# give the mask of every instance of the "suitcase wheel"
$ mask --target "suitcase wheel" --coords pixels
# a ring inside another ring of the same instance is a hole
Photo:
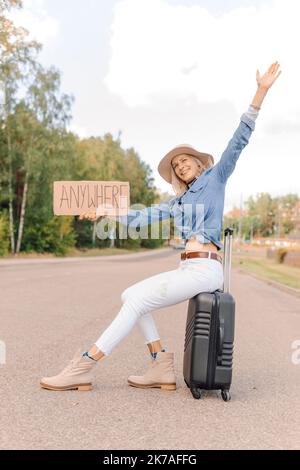
[[[194,398],[197,399],[201,399],[201,392],[200,388],[194,387],[192,389],[191,387],[191,392]]]
[[[230,390],[222,390],[221,393],[222,398],[225,402],[230,401],[231,397],[231,395],[229,391]]]

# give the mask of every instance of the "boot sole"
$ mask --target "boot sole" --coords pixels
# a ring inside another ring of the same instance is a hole
[[[128,384],[135,387],[140,388],[145,388],[143,389],[152,388],[160,388],[163,390],[176,390],[176,384],[162,384],[156,383],[147,385],[145,384],[139,384],[132,382],[128,380]]]
[[[40,382],[40,386],[45,389],[57,391],[77,390],[80,391],[88,391],[92,390],[92,385],[91,383],[85,384],[75,384],[70,386],[60,387],[57,386],[57,387],[42,383],[43,382]]]

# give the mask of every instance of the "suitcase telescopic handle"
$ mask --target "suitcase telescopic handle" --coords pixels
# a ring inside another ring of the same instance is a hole
[[[232,228],[228,227],[224,230],[224,255],[223,264],[224,282],[224,286],[223,291],[225,292],[229,292],[230,290],[230,281],[231,263],[232,251],[233,235],[234,231]]]
[[[233,235],[234,231],[235,230],[229,227],[227,227],[224,231],[225,238],[227,235]]]

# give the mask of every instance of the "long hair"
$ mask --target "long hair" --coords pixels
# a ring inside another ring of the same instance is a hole
[[[188,185],[182,180],[177,176],[171,164],[171,184],[174,192],[177,197],[181,196],[188,188]]]
[[[177,176],[173,167],[171,163],[171,184],[174,191],[177,197],[180,197],[188,188],[188,184],[186,183]],[[211,164],[205,165],[197,158],[191,155],[190,156],[197,164],[200,170],[200,173],[198,177],[207,169],[211,166],[213,166]]]

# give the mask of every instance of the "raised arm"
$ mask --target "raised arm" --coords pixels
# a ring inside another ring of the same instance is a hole
[[[258,69],[256,73],[257,90],[251,104],[246,112],[241,116],[239,125],[233,135],[221,157],[220,161],[215,166],[215,170],[222,182],[225,182],[232,173],[236,165],[236,163],[244,147],[248,144],[250,136],[255,129],[255,121],[257,117],[263,101],[268,91],[282,71],[278,72],[279,66],[278,62],[274,62],[269,68],[265,74],[261,76]]]

